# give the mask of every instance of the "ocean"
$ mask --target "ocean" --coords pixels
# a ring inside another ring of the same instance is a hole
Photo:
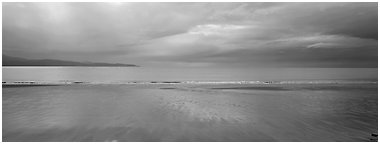
[[[377,80],[377,68],[235,68],[207,68],[171,67],[166,68],[146,67],[2,67],[2,75],[3,81],[18,81],[22,80],[45,81],[56,81],[69,80],[95,82],[117,82],[140,81],[245,81],[249,80],[253,81],[260,80],[343,80],[351,79],[362,80]]]
[[[48,141],[52,142],[69,141],[185,141],[200,142],[207,141],[222,142],[245,141],[256,142],[260,141],[269,142],[308,142],[343,141],[354,142],[371,141],[373,133],[377,133],[378,121],[377,69],[269,69],[238,71],[230,70],[166,70],[162,69],[147,71],[147,68],[91,68],[87,67],[23,68],[3,68],[3,81],[9,82],[26,80],[50,82],[65,81],[84,81],[85,83],[50,86],[2,87],[3,141]],[[180,83],[164,83],[168,81],[179,81]]]

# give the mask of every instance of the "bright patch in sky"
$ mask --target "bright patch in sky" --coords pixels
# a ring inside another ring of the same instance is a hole
[[[243,29],[248,28],[248,26],[234,25],[225,25],[211,24],[207,24],[205,25],[198,25],[191,29],[189,31],[190,34],[199,34],[207,36],[212,35],[219,35],[228,34],[234,31]]]

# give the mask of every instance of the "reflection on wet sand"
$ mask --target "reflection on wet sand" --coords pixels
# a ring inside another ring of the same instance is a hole
[[[45,87],[3,88],[3,141],[368,141],[371,133],[377,132],[377,88],[375,84],[361,85],[360,87],[352,85],[335,85],[326,89],[325,86],[312,85],[313,87],[303,85],[271,86],[244,85],[232,85],[194,85],[190,84],[160,85],[80,85]]]

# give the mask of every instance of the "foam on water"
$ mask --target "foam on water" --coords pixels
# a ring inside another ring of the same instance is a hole
[[[375,80],[304,80],[282,81],[94,81],[90,82],[86,81],[78,81],[63,80],[59,81],[3,81],[3,85],[37,85],[42,84],[47,85],[45,84],[60,85],[82,84],[171,84],[169,85],[176,84],[372,84],[370,83],[375,84],[378,82]]]

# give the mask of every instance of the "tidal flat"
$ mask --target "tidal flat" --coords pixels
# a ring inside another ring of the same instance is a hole
[[[286,142],[343,141],[354,142],[369,141],[372,133],[377,133],[378,125],[378,105],[377,84],[371,83],[367,84],[228,84],[87,84],[52,86],[24,87],[3,87],[2,97],[3,125],[3,141],[47,141],[51,142],[110,141],[171,141],[184,142],[189,141],[196,142],[211,141],[218,142],[235,141],[268,142],[277,141]]]

